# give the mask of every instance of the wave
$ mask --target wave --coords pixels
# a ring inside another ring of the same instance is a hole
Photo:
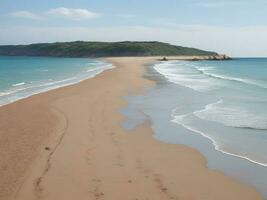
[[[204,70],[202,69],[201,71],[201,68],[195,67],[196,69],[205,75],[212,78],[224,80],[229,81],[239,82],[240,83],[247,84],[255,86],[262,88],[267,89],[267,86],[256,81],[255,80],[247,79],[240,78],[229,76],[218,75],[218,74],[207,72]]]
[[[211,80],[207,79],[200,75],[199,71],[195,70],[193,71],[186,68],[177,68],[177,62],[175,63],[162,63],[154,65],[154,69],[159,73],[165,77],[168,81],[188,88],[192,89],[196,91],[200,91],[200,92],[209,90],[213,88],[213,84],[211,84]],[[188,65],[188,63],[181,62],[180,61],[179,66],[185,67],[183,66]]]
[[[220,81],[228,81],[255,86],[262,89],[267,89],[267,85],[256,80],[223,75],[210,72],[209,70],[213,70],[216,68],[210,66],[202,67],[192,62],[184,61],[178,61],[174,62],[158,63],[154,65],[154,69],[165,77],[171,82],[193,89],[193,90],[202,92],[208,91],[222,87],[224,87],[224,83]]]
[[[14,94],[15,93],[22,91],[26,89],[30,89],[32,87],[28,86],[30,87],[25,87],[21,88],[13,89],[1,92],[0,93],[0,97],[2,97]]]
[[[216,102],[206,105],[204,109],[195,111],[193,113],[195,116],[201,119],[211,121],[217,122],[229,127],[247,129],[263,130],[267,130],[267,115],[254,114],[248,111],[244,108],[239,107],[231,105],[225,105],[224,101],[221,99]]]
[[[12,93],[11,91],[3,91],[5,92],[0,92],[0,97],[3,96],[4,96],[8,95]]]
[[[26,98],[35,94],[42,93],[51,90],[70,85],[77,83],[78,83],[89,78],[92,78],[106,70],[114,68],[115,67],[111,64],[102,62],[102,65],[99,63],[97,67],[93,67],[91,66],[89,70],[84,73],[85,72],[82,72],[76,76],[70,77],[60,80],[55,80],[51,78],[47,79],[48,82],[29,82],[26,87],[20,87],[13,89],[14,88],[5,91],[1,91],[0,94],[0,106],[2,106],[13,102],[22,99]],[[15,86],[13,87],[26,85],[27,84],[23,82],[12,85]]]
[[[21,82],[19,83],[14,84],[11,86],[19,86],[27,84],[24,82]]]
[[[100,65],[100,63],[99,63],[96,65],[93,66],[97,66],[91,69],[91,67],[87,70],[85,71],[88,72],[92,72],[98,70],[102,70],[104,68],[111,68],[114,66],[112,64],[108,64],[102,65],[104,64]]]
[[[48,72],[50,70],[46,69],[37,69],[34,71],[43,72]]]
[[[0,97],[9,96],[16,93],[30,89],[34,89],[34,88],[36,89],[42,87],[55,85],[61,83],[62,83],[73,80],[77,77],[72,77],[70,78],[69,78],[57,81],[43,83],[39,83],[29,82],[33,85],[29,85],[26,87],[22,87],[14,89],[11,89],[6,91],[0,92]],[[24,83],[25,84],[20,83],[12,85],[15,86],[21,86],[26,84]],[[49,81],[53,80],[54,79],[49,79]]]
[[[255,164],[257,164],[261,166],[267,167],[267,163],[262,162],[254,159],[247,156],[227,151],[224,149],[222,147],[223,144],[219,142],[219,141],[207,134],[187,124],[184,119],[185,118],[193,113],[187,113],[189,114],[179,115],[178,116],[173,114],[172,113],[173,120],[172,118],[171,122],[176,123],[180,125],[186,129],[192,132],[199,134],[203,137],[206,138],[211,141],[215,149],[216,150],[227,155],[233,156],[236,157],[247,160]],[[175,113],[176,109],[175,110],[174,108],[173,113]]]
[[[267,130],[267,115],[252,112],[247,110],[246,106],[241,108],[241,101],[244,103],[250,102],[255,106],[261,101],[263,105],[266,101],[262,95],[260,96],[255,96],[251,95],[252,90],[247,90],[245,94],[241,93],[237,98],[235,95],[229,88],[225,88],[224,83],[216,81],[206,77],[207,76],[217,80],[223,80],[239,82],[255,85],[259,87],[264,88],[265,86],[246,79],[232,77],[222,76],[207,72],[205,70],[194,63],[190,62],[182,61],[183,62],[177,61],[179,62],[161,63],[154,65],[154,69],[165,77],[171,82],[186,87],[190,88],[198,92],[202,92],[214,95],[219,98],[218,102],[213,103],[206,106],[203,110],[195,111],[194,114],[201,119],[218,122],[230,127],[239,128],[247,128],[258,130]],[[233,99],[234,98],[239,101],[235,105],[226,99]],[[229,104],[227,106],[223,101],[225,98]],[[215,67],[208,66],[204,69],[211,69]],[[236,91],[240,90],[237,86]],[[216,91],[211,93],[209,92],[215,90]]]

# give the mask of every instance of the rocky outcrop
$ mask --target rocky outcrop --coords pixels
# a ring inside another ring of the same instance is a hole
[[[221,55],[209,56],[209,59],[207,60],[230,60],[233,59],[228,56],[224,54]]]
[[[209,60],[213,61],[232,60],[232,58],[224,54],[217,54],[219,55],[204,56],[196,56],[192,58],[186,59],[187,60],[194,61]]]

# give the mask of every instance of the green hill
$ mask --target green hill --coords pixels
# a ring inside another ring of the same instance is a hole
[[[157,42],[131,42],[127,41],[123,42],[92,42],[76,41],[74,42],[64,42],[48,43],[44,43],[25,45],[10,45],[0,46],[0,55],[19,56],[42,56],[65,57],[96,57],[129,56],[192,56],[217,55],[217,53],[198,49],[179,46],[172,45],[167,43]]]

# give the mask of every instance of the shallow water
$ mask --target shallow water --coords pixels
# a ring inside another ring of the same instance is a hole
[[[240,59],[224,62],[213,62],[209,61],[199,62],[189,62],[175,61],[164,63],[158,63],[153,67],[164,76],[172,83],[190,88],[202,95],[201,99],[207,99],[206,103],[197,109],[193,109],[186,113],[181,113],[180,108],[174,108],[172,114],[173,118],[173,122],[177,123],[212,140],[215,148],[225,153],[232,154],[262,165],[267,167],[267,59]],[[210,97],[214,99],[212,102],[209,101]]]
[[[52,89],[72,84],[94,76],[100,73],[104,70],[112,67],[112,65],[95,59],[83,58],[56,58],[46,57],[4,56],[0,56],[0,105],[4,105],[29,96]]]
[[[223,108],[223,114],[219,112],[220,118],[211,117],[210,110],[215,108],[218,113],[218,103],[221,109],[222,105],[220,105],[222,98],[226,103],[231,91],[225,91],[225,94],[218,96],[215,94],[221,93],[216,85],[212,84],[213,89],[199,84],[204,82],[205,86],[207,80],[194,82],[186,81],[186,85],[172,81],[169,76],[159,74],[155,66],[151,66],[147,73],[147,77],[156,81],[157,85],[150,89],[143,95],[125,97],[129,104],[127,108],[121,111],[127,118],[123,123],[124,129],[132,129],[137,125],[143,123],[148,117],[151,122],[151,125],[154,132],[154,136],[158,139],[169,143],[178,144],[184,144],[199,150],[207,159],[209,168],[216,169],[241,181],[247,184],[255,187],[267,198],[267,169],[264,165],[266,161],[267,137],[266,130],[244,127],[232,126],[221,119],[226,115],[236,123],[244,123],[242,120],[243,114],[240,114],[240,121],[235,122],[238,115],[234,112],[225,113],[225,108]],[[238,102],[238,99],[243,99],[242,95],[236,94],[236,102],[230,102],[226,104],[227,109]],[[244,99],[244,101],[255,100],[255,94],[259,91],[255,91],[252,95]],[[176,70],[177,66],[174,61],[170,63],[164,63],[164,65],[170,66]],[[261,114],[265,114],[264,107],[261,110]],[[178,64],[190,64],[185,61]],[[187,86],[192,82],[193,87]],[[244,103],[241,108],[246,108]],[[208,65],[214,65],[211,61]],[[221,65],[228,62],[220,62]],[[223,87],[221,90],[228,90]],[[180,71],[185,72],[182,68]],[[247,90],[245,88],[242,92]],[[235,116],[228,116],[232,114]],[[258,124],[251,124],[255,126]],[[203,110],[206,116],[204,116]]]

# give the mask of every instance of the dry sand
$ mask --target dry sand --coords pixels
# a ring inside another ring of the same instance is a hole
[[[150,86],[154,83],[143,78],[144,70],[143,65],[154,60],[154,58],[108,58],[107,60],[115,65],[115,69],[106,71],[94,78],[82,82],[78,84],[58,89],[31,97],[0,108],[0,200],[14,199],[21,200],[36,200],[40,199],[49,200],[91,200],[96,199],[119,200],[163,200],[167,199],[228,200],[256,200],[261,199],[260,195],[253,189],[238,182],[218,172],[207,169],[205,160],[199,152],[185,146],[166,144],[154,139],[149,126],[145,123],[129,134],[124,131],[120,125],[123,118],[117,110],[126,104],[121,97],[131,92],[139,92],[144,88]]]

